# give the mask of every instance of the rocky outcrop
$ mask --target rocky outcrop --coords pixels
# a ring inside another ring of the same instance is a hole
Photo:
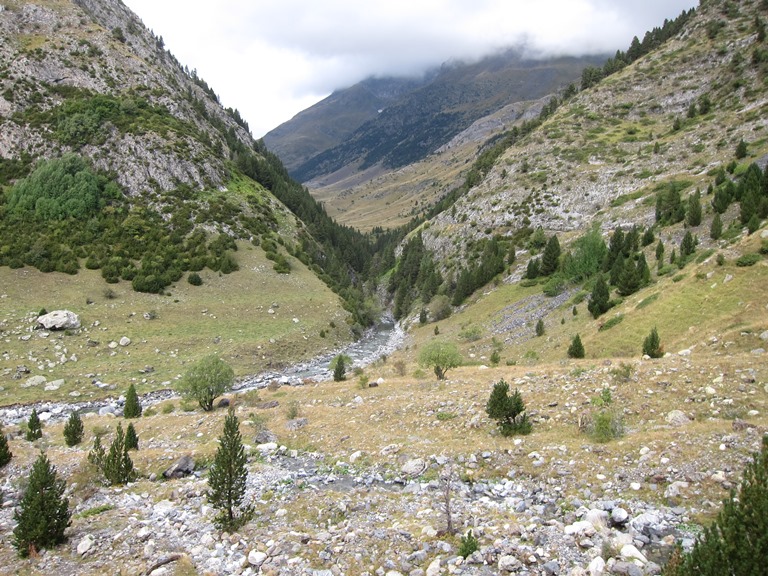
[[[47,330],[74,330],[80,328],[81,325],[79,316],[73,312],[66,310],[57,310],[38,317],[37,322],[39,326]]]

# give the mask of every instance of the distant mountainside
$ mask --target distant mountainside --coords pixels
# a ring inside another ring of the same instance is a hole
[[[266,135],[263,141],[283,159],[293,177],[303,182],[323,178],[327,183],[330,174],[351,169],[363,170],[379,163],[388,168],[398,168],[422,159],[442,146],[477,120],[515,102],[538,99],[578,79],[583,67],[604,61],[604,57],[565,57],[542,60],[525,59],[518,51],[509,50],[473,63],[454,62],[445,64],[421,80],[367,80],[348,89],[339,91]],[[384,97],[376,88],[390,88]]]

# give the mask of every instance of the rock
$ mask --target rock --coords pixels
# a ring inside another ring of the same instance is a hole
[[[359,450],[354,452],[349,456],[349,461],[352,465],[353,464],[362,456],[362,451]]]
[[[89,533],[81,540],[77,546],[77,553],[81,556],[85,555],[93,547],[94,541],[93,537]]]
[[[675,498],[679,496],[682,489],[688,488],[689,483],[684,481],[675,481],[670,484],[666,489],[664,494],[666,498]]]
[[[37,318],[37,323],[47,330],[73,330],[81,327],[79,316],[73,312],[66,310],[55,310]]]
[[[119,345],[123,347],[128,347],[131,343],[131,342],[130,338],[123,336],[119,341]]]
[[[632,562],[619,561],[615,562],[611,568],[611,573],[616,574],[628,576],[643,576],[643,570]]]
[[[251,550],[248,555],[248,560],[249,564],[253,566],[260,567],[265,562],[267,558],[267,554],[263,552],[255,550]]]
[[[265,443],[256,445],[256,450],[258,450],[262,455],[266,455],[271,454],[277,451],[279,446],[276,442],[269,442]]]
[[[49,383],[44,387],[45,391],[56,391],[63,385],[65,381],[62,379],[58,379]]]
[[[542,567],[545,574],[556,576],[560,575],[560,564],[556,561],[547,561]]]
[[[603,576],[606,564],[602,558],[598,556],[591,561],[588,567],[589,575],[592,576]]]
[[[667,422],[671,425],[676,426],[682,426],[690,422],[690,420],[687,415],[683,412],[679,410],[672,410],[667,414],[665,418]]]
[[[433,560],[428,567],[426,571],[426,576],[438,576],[440,573],[440,558],[438,557]]]
[[[114,415],[116,410],[114,406],[104,406],[99,409],[98,413],[100,416],[109,415]]]
[[[629,516],[628,512],[622,508],[618,507],[612,510],[611,515],[611,520],[614,525],[621,525],[625,524],[628,520]]]
[[[275,400],[271,400],[273,401],[268,401],[260,403],[255,406],[258,409],[271,409],[279,406],[279,401]]]
[[[162,473],[163,477],[168,478],[181,478],[190,475],[194,471],[195,463],[191,455],[184,455],[178,459],[178,460]]]
[[[764,341],[768,341],[768,330],[761,332],[760,336],[760,339]]]
[[[285,425],[287,429],[293,431],[298,430],[304,427],[308,424],[308,418],[297,418],[292,420],[287,421]]]
[[[595,527],[591,522],[584,520],[583,521],[579,521],[567,526],[564,528],[565,534],[570,535],[583,535],[590,536],[596,533]]]
[[[513,572],[519,567],[521,563],[515,556],[509,555],[503,555],[499,557],[498,564],[498,568],[499,572]]]
[[[589,522],[597,531],[607,528],[609,515],[606,511],[597,509],[592,509],[587,512],[585,517],[585,521]]]
[[[647,564],[648,560],[633,544],[627,544],[621,547],[620,556],[625,559],[635,561],[639,561],[642,565]]]
[[[422,459],[418,458],[407,461],[400,469],[401,473],[406,476],[413,477],[418,476],[424,472],[426,468],[426,462]]]
[[[29,378],[23,383],[19,386],[22,388],[28,388],[38,386],[46,383],[47,379],[43,376],[37,375],[38,376],[33,376]]]
[[[757,349],[753,349],[751,352],[752,355],[761,355],[765,354],[765,349],[763,348],[755,348]]]
[[[255,443],[260,445],[270,443],[277,443],[278,437],[274,433],[267,429],[259,430],[254,439]]]

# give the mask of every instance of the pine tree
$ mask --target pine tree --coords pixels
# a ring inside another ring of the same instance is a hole
[[[78,444],[83,440],[84,428],[82,420],[78,412],[74,411],[70,415],[68,420],[64,427],[63,433],[67,446],[74,446]]]
[[[129,423],[125,435],[125,450],[139,450],[139,445],[138,436],[134,427],[132,423]]]
[[[686,217],[688,225],[694,227],[701,224],[702,216],[702,209],[700,199],[700,191],[697,189],[694,194],[689,197],[688,202],[688,208]]]
[[[640,286],[646,286],[650,283],[651,279],[651,274],[644,253],[641,252],[638,258],[636,266],[638,275],[640,279]]]
[[[600,274],[597,279],[593,288],[587,308],[594,318],[597,318],[608,310],[610,309],[610,295],[608,286],[602,274]]]
[[[643,343],[643,354],[653,358],[660,358],[663,354],[663,349],[661,345],[660,338],[656,327],[654,327],[649,335],[645,339]]]
[[[719,213],[715,213],[710,228],[710,238],[716,240],[720,238],[722,234],[722,222]]]
[[[746,142],[742,138],[736,147],[735,154],[736,159],[742,159],[746,156],[748,151]]]
[[[535,333],[537,337],[540,337],[544,335],[545,331],[545,327],[542,317],[541,319],[540,317],[535,326]]]
[[[33,442],[38,439],[42,437],[42,425],[35,408],[33,408],[32,412],[28,420],[27,425],[27,430],[25,436],[26,440]]]
[[[743,575],[766,575],[765,561],[768,556],[768,434],[762,438],[761,453],[753,455],[753,460],[745,467],[738,492],[732,491],[712,525],[705,529],[703,536],[698,539],[692,551],[686,555],[676,554],[663,571],[666,576],[719,576],[724,574]]]
[[[220,510],[215,521],[220,529],[229,531],[237,529],[249,520],[252,513],[252,507],[241,507],[245,496],[247,476],[246,460],[241,434],[239,430],[239,421],[231,407],[225,419],[223,433],[219,440],[219,446],[209,472],[208,481],[210,489],[208,499],[212,506]]]
[[[336,358],[333,374],[333,379],[337,382],[345,380],[346,370],[345,359],[344,355],[338,355]]]
[[[693,236],[689,230],[687,230],[681,242],[680,251],[681,258],[684,258],[694,253],[697,241]]]
[[[625,259],[623,268],[618,278],[617,289],[618,293],[622,296],[627,296],[632,294],[637,291],[640,287],[642,279],[637,267],[633,260],[630,258]]]
[[[532,426],[525,413],[526,408],[518,389],[513,394],[509,396],[509,386],[503,379],[495,384],[486,406],[486,412],[490,418],[496,420],[501,434],[507,436],[518,434],[527,434],[531,432]]]
[[[125,440],[125,436],[121,425],[119,422],[117,426],[116,436],[110,446],[109,452],[103,458],[101,465],[101,470],[106,480],[109,485],[121,485],[133,481],[136,475],[131,458],[128,454],[128,449]]]
[[[13,544],[22,558],[33,555],[43,548],[51,548],[66,541],[64,533],[70,521],[69,501],[64,497],[65,485],[63,480],[57,478],[56,469],[42,452],[33,465],[28,484],[18,508],[13,515],[17,525],[13,532]]]
[[[585,358],[585,350],[578,333],[573,339],[567,351],[568,358]]]
[[[537,258],[531,258],[527,264],[526,275],[526,279],[534,279],[538,277],[540,273],[540,260]]]
[[[548,276],[556,272],[559,266],[559,259],[561,252],[561,248],[558,240],[557,235],[552,235],[547,244],[543,253],[541,263],[539,274],[542,276]]]
[[[4,433],[0,424],[0,468],[4,467],[5,465],[9,463],[13,455],[10,450],[7,439]]]
[[[136,418],[141,416],[142,412],[142,407],[137,394],[134,384],[131,384],[126,394],[124,409],[123,413],[125,418]]]

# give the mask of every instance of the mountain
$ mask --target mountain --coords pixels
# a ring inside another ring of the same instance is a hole
[[[238,111],[222,107],[213,88],[178,61],[120,0],[81,0],[53,3],[9,2],[0,11],[0,266],[4,295],[16,294],[7,319],[13,326],[32,309],[69,307],[104,324],[107,318],[92,304],[103,304],[114,321],[112,307],[135,316],[134,302],[142,302],[146,318],[153,318],[169,303],[210,309],[205,296],[244,307],[218,311],[217,321],[204,327],[199,312],[166,310],[166,321],[175,318],[179,346],[199,354],[223,337],[213,325],[224,321],[233,332],[250,335],[220,348],[241,370],[287,363],[289,352],[308,357],[349,339],[372,323],[376,316],[361,294],[372,249],[369,241],[356,232],[333,222],[302,186],[291,179],[276,156],[252,138]],[[271,309],[279,317],[290,313],[293,298],[313,298],[318,308],[298,326],[290,321],[297,315],[265,327],[243,329],[240,314]],[[77,366],[54,362],[71,383],[83,372],[97,373],[99,349],[84,347]],[[178,373],[180,358],[155,371],[156,386]],[[26,353],[19,348],[5,360],[21,362]],[[245,303],[242,292],[253,294]]]
[[[524,57],[519,50],[509,50],[473,63],[449,62],[419,80],[367,80],[348,89],[339,91],[266,135],[265,142],[283,158],[292,175],[302,182],[333,181],[335,174],[346,169],[361,170],[380,164],[390,169],[398,168],[417,161],[433,152],[480,118],[488,115],[511,103],[540,98],[578,79],[583,67],[605,60],[599,57],[565,57],[537,60]],[[371,86],[395,87],[383,98]],[[350,111],[345,108],[350,102],[360,103],[361,94],[366,95],[361,104],[352,104]],[[363,102],[368,114],[359,112]]]

